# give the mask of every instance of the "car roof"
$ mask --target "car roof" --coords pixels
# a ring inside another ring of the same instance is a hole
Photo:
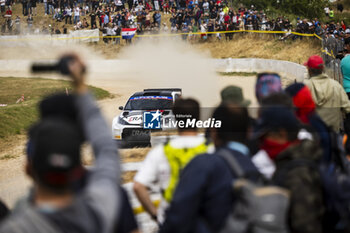
[[[134,93],[131,97],[140,96],[172,96],[172,91],[144,91],[142,92],[138,92]]]

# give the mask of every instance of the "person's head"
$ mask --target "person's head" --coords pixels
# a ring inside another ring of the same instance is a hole
[[[309,123],[309,116],[315,112],[316,105],[312,98],[312,95],[310,91],[307,86],[306,86],[302,83],[296,83],[289,86],[285,89],[285,92],[289,94],[292,97],[294,106],[296,107],[296,115],[301,122],[305,123]]]
[[[78,113],[75,104],[75,99],[74,95],[68,95],[64,93],[52,95],[46,98],[39,104],[40,121],[29,130],[29,139],[27,147],[27,167],[26,165],[27,174],[33,178],[34,182],[38,185],[54,192],[70,192],[72,184],[77,182],[81,178],[83,170],[81,165],[80,156],[80,145],[84,142],[84,137],[82,127],[78,119]]]
[[[246,107],[241,106],[229,103],[223,103],[216,108],[214,112],[212,117],[216,120],[221,122],[221,127],[217,128],[211,128],[211,136],[213,140],[216,147],[225,146],[229,141],[234,141],[242,143],[246,143],[248,137],[248,133],[250,126],[249,115]]]
[[[350,37],[348,37],[344,39],[344,48],[348,54],[349,52],[350,54]],[[346,33],[349,34],[350,34],[350,29],[346,29]]]
[[[257,122],[253,137],[256,139],[259,139],[261,149],[265,150],[271,159],[275,159],[281,152],[297,141],[298,133],[300,129],[300,124],[293,111],[293,110],[283,106],[276,106],[278,105],[262,109],[260,116]]]
[[[282,85],[280,76],[276,73],[259,73],[257,76],[257,80],[255,88],[255,91],[256,97],[259,103],[261,102],[261,99],[273,93],[280,92],[282,91]]]
[[[273,93],[261,99],[260,105],[260,109],[272,107],[270,106],[283,106],[287,108],[292,110],[294,106],[293,105],[293,101],[292,99],[287,93],[283,92],[275,92],[277,93]]]
[[[241,88],[237,86],[230,85],[230,86],[225,87],[221,92],[221,98],[222,102],[231,102],[235,104],[241,105],[246,107],[250,105],[251,101],[249,100],[244,99],[243,92]]]
[[[320,56],[316,55],[312,55],[314,56],[310,56],[308,60],[304,65],[307,67],[308,71],[310,77],[316,76],[322,74],[324,70],[324,63],[323,59]]]
[[[84,171],[80,157],[80,147],[83,141],[78,127],[72,122],[66,119],[58,117],[48,117],[40,121],[29,130],[29,139],[27,147],[27,159],[26,172],[33,180],[36,188],[58,195],[74,192],[73,186],[83,177]]]
[[[185,121],[185,122],[189,120],[191,121],[192,119],[199,120],[200,118],[200,107],[199,102],[194,99],[190,98],[184,99],[185,98],[180,98],[175,101],[173,108],[173,114],[175,115],[175,119],[178,121]],[[194,132],[198,131],[194,124],[193,128],[190,124],[188,127],[178,128],[180,134],[183,133]]]

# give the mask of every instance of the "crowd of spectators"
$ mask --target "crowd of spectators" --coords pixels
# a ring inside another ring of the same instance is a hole
[[[105,0],[101,1],[95,0],[85,1],[81,0],[77,1],[69,0],[39,0],[21,0],[23,17],[23,20],[17,15],[13,21],[11,8],[13,2],[8,0],[2,9],[2,13],[5,17],[5,21],[2,28],[2,32],[7,32],[17,34],[21,32],[21,22],[26,21],[28,30],[22,30],[25,32],[31,32],[40,33],[44,28],[38,30],[33,28],[33,20],[37,14],[37,4],[44,4],[45,16],[51,17],[58,22],[64,22],[65,25],[73,25],[73,27],[65,26],[74,30],[85,29],[98,29],[102,31],[103,35],[110,36],[120,36],[122,28],[137,28],[137,34],[170,33],[191,33],[219,32],[215,34],[218,39],[223,38],[220,32],[238,30],[254,30],[283,31],[286,33],[280,35],[282,39],[290,38],[294,39],[301,38],[291,32],[315,34],[322,36],[327,36],[331,35],[337,37],[341,36],[350,31],[347,27],[344,22],[333,22],[334,15],[334,11],[329,8],[325,8],[325,13],[330,21],[329,23],[322,23],[317,18],[313,19],[301,19],[293,20],[293,24],[287,17],[282,16],[275,18],[268,17],[265,12],[256,10],[253,4],[250,8],[242,7],[229,7],[227,1],[215,0],[153,0],[146,1],[136,0]],[[214,37],[212,34],[202,34],[200,39],[204,40]],[[63,33],[63,29],[52,28],[50,33]],[[225,39],[232,39],[234,34],[226,32]],[[186,39],[189,37],[185,36],[182,38]]]

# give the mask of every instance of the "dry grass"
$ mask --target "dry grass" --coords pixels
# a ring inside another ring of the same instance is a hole
[[[16,158],[23,154],[25,151],[25,143],[27,139],[26,135],[14,135],[7,137],[0,140],[0,149],[1,147],[0,154],[0,160],[6,160]]]
[[[145,157],[150,150],[152,148],[135,148],[133,149],[123,149],[119,150],[121,159],[123,163],[132,162],[138,162],[143,161]]]
[[[131,182],[133,182],[134,177],[136,173],[136,171],[127,171],[129,172],[124,172],[122,175],[122,182],[123,184]]]
[[[34,28],[38,28],[41,30],[44,26],[48,28],[50,24],[54,29],[59,28],[61,31],[65,23],[63,22],[57,22],[59,21],[53,19],[53,15],[46,15],[45,17],[44,4],[42,3],[37,3],[37,15],[33,15],[33,24]],[[22,30],[27,27],[27,16],[23,16],[22,11],[22,5],[19,1],[17,4],[13,5],[12,9],[13,13],[13,20],[17,18],[15,17],[18,16],[21,18],[21,26]],[[73,26],[75,26],[72,24],[67,24],[66,26],[68,30],[74,30]],[[83,18],[85,17],[80,17]]]
[[[319,41],[314,38],[309,39],[305,38],[302,40],[290,41],[280,41],[271,35],[241,35],[237,34],[232,41],[216,41],[193,45],[200,50],[209,50],[213,58],[250,58],[248,57],[284,60],[295,62],[301,64],[311,55],[321,53],[321,46]]]

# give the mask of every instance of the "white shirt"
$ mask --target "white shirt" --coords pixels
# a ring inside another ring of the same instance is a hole
[[[202,6],[204,10],[208,10],[209,8],[209,2],[204,2]]]
[[[170,166],[167,159],[166,155],[164,153],[164,145],[158,145],[148,153],[141,167],[137,173],[134,178],[135,181],[149,187],[153,186],[155,183],[160,186],[161,190],[165,190],[169,186],[170,172]],[[171,147],[178,148],[192,148],[197,146],[205,142],[204,136],[180,136],[169,141]],[[158,220],[160,223],[164,222],[164,217],[165,211],[169,204],[162,198],[161,202],[158,209]],[[212,147],[207,150],[212,151]]]
[[[271,179],[276,169],[276,167],[274,163],[268,155],[265,150],[260,150],[252,157],[252,161],[262,175],[264,175],[267,179]]]
[[[121,0],[117,0],[115,4],[118,6],[122,6],[123,4]]]
[[[78,7],[77,6],[74,10],[74,16],[79,16],[80,14],[80,8]]]
[[[68,16],[72,16],[72,9],[70,8],[69,7],[66,11]]]
[[[224,22],[224,18],[225,14],[222,10],[219,14],[220,19],[218,19],[222,22]]]

